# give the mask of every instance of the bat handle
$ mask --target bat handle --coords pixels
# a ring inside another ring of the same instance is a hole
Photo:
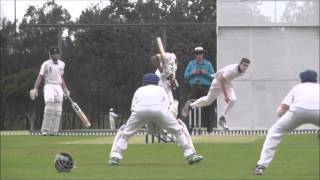
[[[74,102],[70,96],[69,95],[65,96],[67,97],[69,101],[73,104]]]

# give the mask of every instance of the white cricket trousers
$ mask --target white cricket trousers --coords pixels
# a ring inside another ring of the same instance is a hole
[[[115,118],[113,117],[109,117],[110,129],[115,129]]]
[[[193,149],[193,144],[189,141],[186,133],[189,133],[183,130],[183,126],[179,124],[170,111],[166,109],[162,111],[156,110],[152,111],[152,110],[136,112],[132,112],[124,128],[120,128],[116,136],[110,153],[110,157],[116,157],[122,160],[123,156],[123,152],[127,149],[128,143],[129,138],[131,137],[146,124],[155,123],[159,127],[166,130],[177,138],[177,145],[181,148],[183,152],[185,157],[195,153]]]
[[[285,113],[282,117],[278,119],[276,123],[269,129],[261,152],[260,159],[257,164],[262,165],[266,167],[268,167],[274,157],[276,150],[277,145],[281,142],[284,136],[292,130],[303,124],[309,123],[313,124],[317,126],[320,126],[319,114],[320,110],[295,109],[294,111],[289,111]]]
[[[209,90],[207,95],[200,98],[189,105],[192,107],[200,107],[209,106],[213,101],[217,99],[217,98],[222,92],[220,86],[212,84]],[[227,85],[226,87],[226,91],[228,96],[230,100],[226,105],[225,103],[224,109],[222,113],[222,114],[225,118],[229,114],[233,107],[237,99],[235,92],[232,86],[231,85]]]

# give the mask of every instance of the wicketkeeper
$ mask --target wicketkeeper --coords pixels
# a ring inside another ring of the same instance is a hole
[[[70,93],[68,90],[63,77],[65,64],[62,60],[59,59],[60,55],[60,52],[58,48],[55,47],[50,49],[49,53],[50,59],[45,61],[42,65],[39,73],[35,82],[34,88],[30,92],[30,96],[33,101],[38,95],[38,89],[41,82],[42,82],[43,77],[45,82],[44,89],[44,96],[45,106],[42,125],[41,130],[42,135],[57,135],[59,130],[60,121],[62,112],[62,108],[63,98],[64,94],[69,95]]]
[[[152,73],[144,74],[143,81],[143,86],[137,89],[132,100],[132,104],[131,109],[132,112],[126,124],[120,127],[115,137],[112,148],[110,154],[109,165],[118,165],[120,161],[123,157],[124,152],[128,146],[128,140],[139,130],[146,124],[155,123],[159,128],[167,130],[171,134],[175,135],[177,142],[178,146],[182,149],[184,156],[189,164],[193,164],[201,161],[204,158],[200,155],[197,155],[188,131],[183,125],[178,122],[172,113],[169,109],[169,99],[163,87],[158,86],[159,79],[156,75]]]

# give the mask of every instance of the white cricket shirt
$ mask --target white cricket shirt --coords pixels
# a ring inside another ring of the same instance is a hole
[[[239,72],[238,69],[239,64],[230,64],[232,65],[228,65],[218,70],[216,74],[215,73],[215,78],[213,82],[212,83],[216,85],[218,85],[220,80],[219,80],[218,76],[222,75],[225,79],[225,83],[226,85],[230,85],[232,80],[244,74]]]
[[[305,82],[307,83],[302,83],[297,85],[290,90],[290,91],[283,100],[282,103],[287,105],[290,106],[290,110],[293,110],[297,108],[301,108],[309,110],[319,110],[319,95],[320,91],[319,88],[319,84],[317,83]]]
[[[162,110],[166,109],[167,110],[169,106],[169,100],[167,95],[163,87],[156,85],[147,85],[141,87],[137,89],[132,100],[132,104],[131,109],[132,111],[136,111],[155,110]]]
[[[43,76],[44,76],[45,82],[45,84],[61,84],[62,82],[62,76],[64,72],[65,63],[63,61],[59,60],[56,60],[59,62],[56,64],[55,65],[52,59],[50,59],[46,61],[41,65],[41,68],[39,74]]]
[[[119,116],[115,113],[111,111],[109,113],[109,120],[113,120]]]
[[[172,74],[174,78],[177,70],[176,55],[173,53],[166,52],[165,55],[166,56],[164,60],[165,61],[160,61],[160,65],[163,69],[163,71],[161,74],[159,70],[156,70],[155,74],[159,76],[159,78],[166,78],[171,74]],[[157,55],[159,59],[161,58],[160,54],[157,54]],[[166,64],[164,67],[164,63]]]

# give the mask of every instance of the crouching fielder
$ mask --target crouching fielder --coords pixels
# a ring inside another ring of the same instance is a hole
[[[45,106],[42,125],[41,130],[42,135],[54,135],[58,134],[60,122],[62,111],[62,107],[63,97],[64,93],[69,95],[70,94],[68,90],[64,81],[63,76],[65,64],[62,60],[59,59],[60,53],[59,48],[51,48],[49,54],[51,58],[43,63],[40,70],[39,74],[35,82],[34,88],[30,92],[30,96],[33,101],[38,95],[38,89],[43,78],[44,78],[45,82],[44,89],[44,96]]]
[[[301,125],[306,123],[310,123],[320,127],[319,114],[319,85],[317,82],[317,73],[312,70],[307,70],[300,73],[301,84],[296,85],[287,95],[283,100],[278,109],[277,114],[279,118],[275,124],[269,129],[261,152],[260,159],[252,173],[255,175],[262,175],[271,162],[275,154],[277,145],[281,142],[285,134],[296,128]]]
[[[123,156],[124,151],[127,149],[128,143],[129,138],[133,136],[138,130],[142,128],[145,124],[154,123],[159,127],[166,130],[172,134],[176,137],[178,146],[182,149],[184,156],[189,164],[200,162],[204,158],[200,155],[197,155],[193,147],[192,141],[188,137],[188,131],[185,131],[183,126],[176,120],[172,114],[169,109],[169,99],[163,87],[158,86],[159,78],[155,74],[151,73],[146,73],[143,78],[143,86],[137,89],[132,100],[132,104],[131,109],[132,112],[126,124],[121,127],[118,131],[114,140],[112,148],[110,154],[109,165],[118,165]]]

